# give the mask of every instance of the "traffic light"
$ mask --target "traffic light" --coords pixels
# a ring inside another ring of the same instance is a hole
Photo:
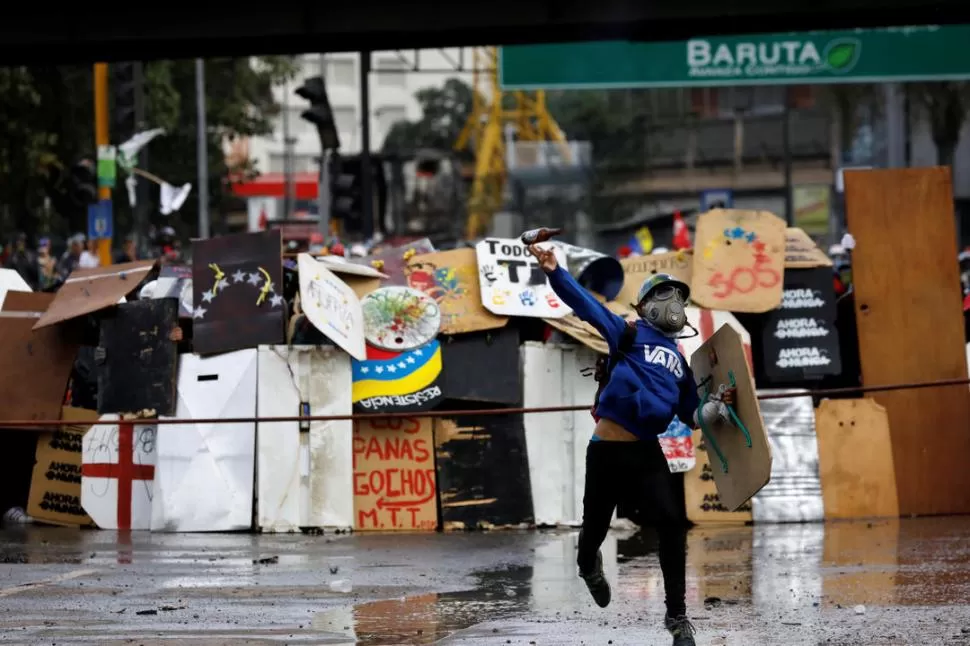
[[[362,184],[363,166],[360,155],[355,155],[342,157],[334,153],[330,158],[329,174],[331,203],[330,208],[331,217],[343,220],[344,232],[357,232],[363,229],[363,199]],[[381,225],[386,210],[387,194],[387,184],[382,162],[379,158],[371,157],[371,166],[372,208],[377,229],[384,229]]]
[[[114,102],[112,114],[113,118],[112,139],[119,142],[125,141],[135,135],[139,128],[136,106],[139,100],[137,93],[141,90],[139,81],[136,77],[135,63],[131,62],[112,64],[112,81],[111,86]]]
[[[96,164],[90,159],[83,159],[71,167],[67,180],[67,192],[72,202],[77,206],[84,206],[96,203],[98,199],[97,177]]]
[[[323,77],[318,76],[307,79],[301,87],[296,90],[296,94],[311,103],[311,108],[301,113],[301,117],[315,126],[318,132],[323,150],[337,150],[340,146],[339,137],[336,129],[333,115],[327,94]]]

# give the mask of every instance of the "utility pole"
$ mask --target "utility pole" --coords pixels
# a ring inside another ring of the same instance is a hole
[[[197,179],[199,187],[198,194],[198,238],[207,239],[210,235],[208,180],[207,123],[206,118],[205,69],[203,59],[197,58],[195,62],[196,72],[197,141]]]
[[[139,182],[136,191],[137,198],[134,213],[133,232],[135,237],[136,253],[141,254],[145,242],[145,234],[148,229],[148,204],[149,196],[148,185],[143,182]],[[133,66],[134,132],[132,136],[146,129],[144,70],[144,65],[142,61],[134,61]],[[147,146],[140,151],[139,162],[140,167],[144,169],[150,168]]]
[[[95,63],[94,69],[95,138],[97,148],[110,146],[109,117],[109,90],[108,77],[109,71],[107,63]],[[103,215],[105,209],[110,215],[112,206],[111,199],[111,188],[107,186],[102,186],[99,180],[98,185],[98,208]],[[111,238],[98,238],[98,253],[101,265],[112,265],[111,251],[112,243]]]
[[[284,94],[282,110],[282,119],[284,150],[283,166],[284,178],[284,204],[283,215],[284,219],[289,219],[292,215],[295,207],[294,200],[293,173],[293,147],[296,141],[290,134],[290,126],[289,122],[290,114],[288,97],[289,91],[288,83],[284,88]]]
[[[375,231],[375,223],[373,203],[373,171],[370,152],[370,97],[369,88],[371,51],[365,51],[360,52],[360,92],[362,147],[360,156],[361,168],[361,179],[362,233],[365,240],[372,238]]]
[[[318,196],[317,200],[318,206],[319,230],[324,237],[325,242],[330,236],[330,206],[329,183],[329,152],[325,148],[321,147],[320,165],[318,183]],[[326,79],[326,58],[324,54],[320,54],[319,59],[319,74],[322,79]]]
[[[794,222],[793,189],[792,182],[792,155],[790,137],[791,106],[790,105],[791,99],[789,90],[786,86],[783,96],[783,128],[782,137],[784,173],[784,190],[785,220],[788,227],[794,227]]]

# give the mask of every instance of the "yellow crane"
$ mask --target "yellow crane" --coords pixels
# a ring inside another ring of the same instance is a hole
[[[508,126],[513,126],[517,140],[533,142],[546,141],[557,142],[562,147],[564,158],[568,160],[571,156],[564,134],[547,110],[545,92],[541,90],[535,92],[515,91],[503,93],[498,80],[498,48],[490,47],[481,52],[478,47],[473,50],[473,103],[472,110],[455,144],[455,150],[471,149],[475,156],[475,174],[469,198],[466,231],[467,240],[475,239],[483,233],[495,212],[502,207],[507,173],[505,131]]]

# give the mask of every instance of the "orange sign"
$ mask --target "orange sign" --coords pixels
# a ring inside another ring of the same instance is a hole
[[[399,531],[436,530],[438,523],[432,423],[429,418],[371,418],[354,424],[353,450],[355,530]]]

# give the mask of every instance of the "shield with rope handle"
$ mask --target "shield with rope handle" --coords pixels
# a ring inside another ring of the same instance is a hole
[[[734,404],[728,408],[730,419],[702,428],[720,502],[731,511],[738,509],[766,485],[770,478],[772,458],[756,394],[754,380],[740,334],[729,325],[723,325],[691,356],[691,367],[697,382],[702,405],[708,393],[716,393],[723,388],[737,387]]]

